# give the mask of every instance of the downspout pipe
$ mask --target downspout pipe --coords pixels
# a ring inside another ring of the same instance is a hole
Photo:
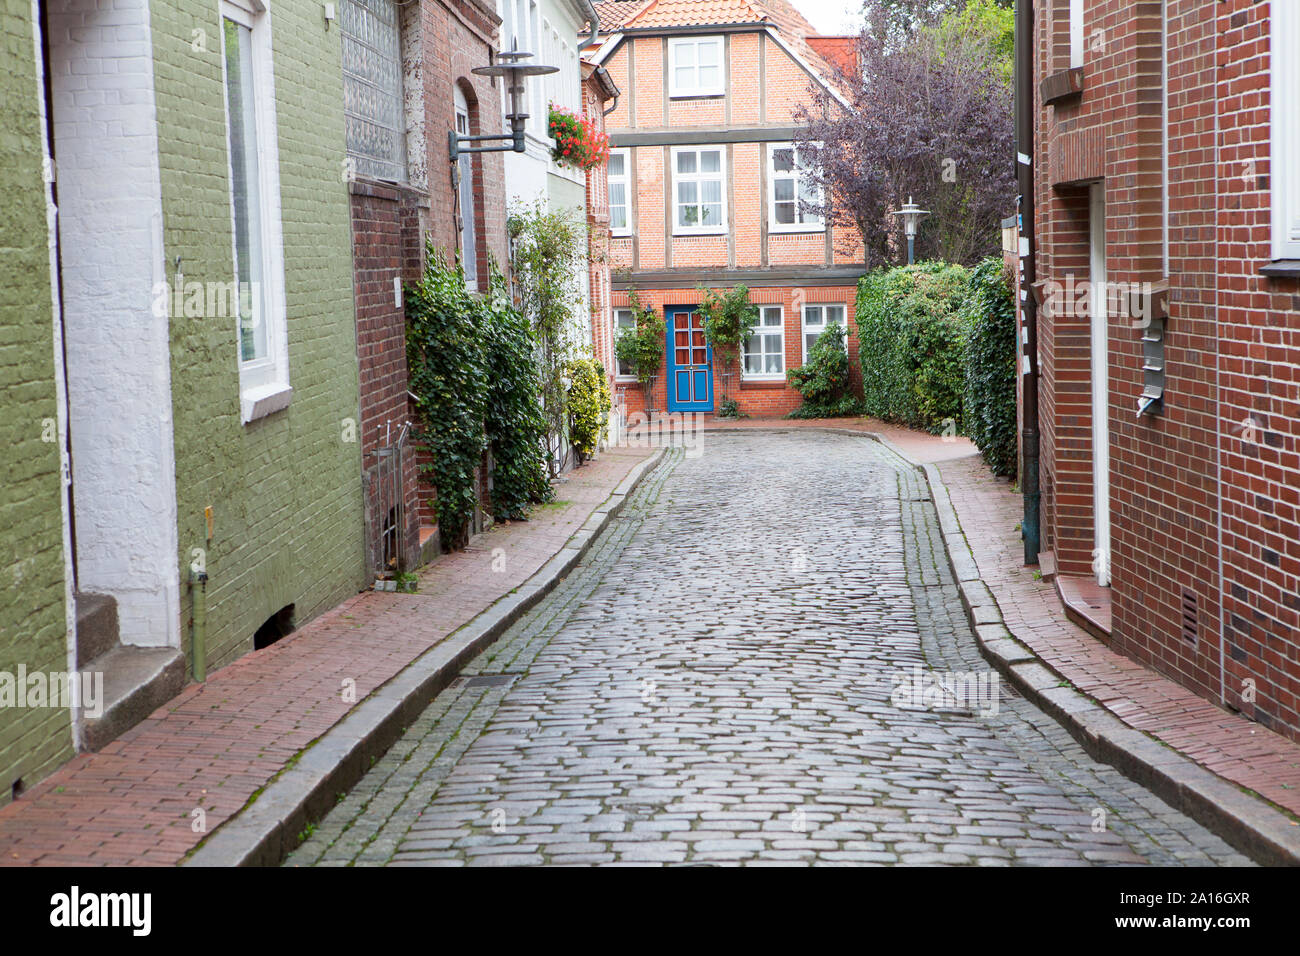
[[[617,109],[618,104],[621,92],[614,82],[612,77],[603,66],[597,66],[594,71],[608,91],[611,91],[612,101],[610,106],[602,111],[602,115],[607,116]]]
[[[599,19],[592,0],[577,0],[577,4],[581,7],[589,25],[589,36],[579,49],[579,55],[582,49],[597,43],[600,30]]]
[[[195,572],[191,570],[190,583],[192,610],[192,631],[191,635],[192,673],[194,680],[199,683],[206,681],[206,587],[208,576],[205,572]]]
[[[1022,538],[1025,565],[1037,564],[1040,550],[1040,488],[1037,301],[1033,287],[1036,281],[1036,250],[1033,161],[1034,151],[1034,16],[1032,0],[1015,0],[1015,141],[1018,191],[1019,249],[1021,298],[1019,303],[1025,335],[1022,367],[1017,371],[1022,377],[1022,465],[1021,486],[1023,498]]]

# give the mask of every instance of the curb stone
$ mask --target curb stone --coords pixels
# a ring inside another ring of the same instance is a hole
[[[1027,699],[1065,727],[1094,759],[1112,766],[1165,801],[1168,805],[1196,820],[1255,861],[1265,865],[1300,865],[1300,829],[1282,812],[1145,733],[1134,728],[1073,687],[1012,635],[990,590],[978,575],[973,555],[936,465],[918,464],[891,446],[891,450],[924,472],[938,516],[944,543],[965,610],[983,656]]]
[[[310,823],[321,819],[335,805],[335,795],[349,790],[463,668],[554,588],[577,564],[595,539],[622,509],[627,498],[665,455],[662,447],[634,467],[551,559],[519,586],[434,645],[366,697],[341,720],[300,753],[243,808],[216,828],[180,865],[185,866],[277,866],[298,843],[297,834]]]
[[[1073,687],[1012,635],[989,588],[983,581],[947,489],[935,465],[918,463],[883,435],[867,430],[811,426],[752,426],[743,431],[805,431],[872,438],[908,465],[924,473],[937,514],[946,552],[968,620],[983,656],[1028,700],[1063,726],[1095,760],[1112,766],[1262,865],[1300,866],[1300,828],[1282,811],[1203,767],[1149,735],[1134,728]]]

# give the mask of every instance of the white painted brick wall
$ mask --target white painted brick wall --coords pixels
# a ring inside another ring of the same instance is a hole
[[[162,216],[153,74],[153,53],[147,0],[50,0],[51,68],[72,448],[79,589],[115,595],[124,643],[179,646],[179,584],[176,564],[177,528],[168,321],[152,314],[153,288],[163,277]]]

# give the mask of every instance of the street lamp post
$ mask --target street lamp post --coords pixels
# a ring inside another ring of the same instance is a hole
[[[499,151],[525,152],[525,139],[526,121],[529,115],[525,110],[524,95],[526,78],[558,72],[559,67],[522,63],[524,59],[532,57],[531,53],[513,50],[497,54],[497,64],[475,68],[471,72],[477,75],[505,78],[511,111],[507,114],[512,132],[505,134],[481,135],[460,135],[454,129],[449,132],[449,150],[451,160],[454,164],[460,154]],[[476,143],[491,143],[495,145],[473,146]]]
[[[900,210],[894,211],[894,215],[902,216],[907,242],[908,257],[907,261],[909,266],[914,263],[914,244],[919,221],[922,217],[930,214],[928,210],[922,209],[914,203],[910,195],[908,201]]]

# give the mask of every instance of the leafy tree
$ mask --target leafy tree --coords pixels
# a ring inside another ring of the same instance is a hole
[[[1012,90],[1001,57],[1005,37],[999,26],[1003,13],[985,0],[972,0],[971,6],[912,0],[867,0],[867,24],[858,40],[859,73],[841,79],[848,106],[824,90],[798,111],[799,154],[824,197],[808,207],[838,225],[854,226],[861,237],[868,267],[896,263],[905,244],[900,217],[890,214],[911,197],[933,214],[922,220],[916,242],[917,258],[972,264],[999,247],[998,221],[1015,203]]]
[[[994,0],[969,0],[963,8],[947,12],[933,29],[938,42],[941,57],[953,56],[986,59],[1003,83],[1011,87],[1014,81],[1014,51],[1015,19],[1013,9]]]

